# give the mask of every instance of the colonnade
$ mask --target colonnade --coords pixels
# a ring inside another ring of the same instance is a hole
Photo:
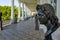
[[[27,6],[27,5],[19,0],[20,1],[17,0],[19,4],[18,11],[18,13],[17,22],[21,21],[19,20],[25,20],[23,19],[31,15],[31,11]],[[14,0],[11,0],[11,22],[13,23],[15,19],[14,18]],[[42,4],[47,3],[51,4],[51,1],[53,6],[54,6],[53,3],[54,5],[54,0],[40,0],[36,3]],[[57,6],[56,4],[57,8],[57,16],[60,17],[59,14],[60,13],[59,8],[60,7],[59,4],[60,1],[58,0],[57,1]],[[21,9],[20,11],[21,5],[22,2],[22,17],[21,15],[21,11],[20,13]]]
[[[31,11],[29,9],[26,5],[25,3],[21,2],[20,1],[21,0],[17,0],[19,5],[18,7],[18,11],[17,22],[21,21],[19,20],[24,20],[24,18],[25,18],[29,15]],[[13,24],[15,19],[14,16],[15,16],[14,13],[14,0],[11,0],[11,21]],[[21,4],[22,3],[22,11],[21,8]],[[22,17],[21,14],[21,10],[22,12]]]

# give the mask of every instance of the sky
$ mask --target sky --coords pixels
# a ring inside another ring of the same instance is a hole
[[[0,0],[0,6],[8,6],[6,5],[11,6],[11,0]],[[18,7],[18,1],[16,0],[14,1],[14,5]]]

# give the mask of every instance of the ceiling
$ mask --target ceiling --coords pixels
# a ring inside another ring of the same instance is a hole
[[[36,6],[39,1],[40,0],[19,0],[22,2],[26,4],[29,9],[33,12],[36,11]]]
[[[36,10],[36,6],[37,4],[41,4],[42,2],[42,4],[47,3],[52,3],[50,1],[52,0],[21,0],[19,1],[25,3],[28,8],[33,12],[37,11]]]
[[[37,3],[38,0],[21,0],[21,2],[28,3],[29,4],[33,4]]]

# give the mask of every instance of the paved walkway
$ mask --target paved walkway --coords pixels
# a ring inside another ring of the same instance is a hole
[[[35,28],[34,18],[31,18],[25,21],[20,21],[19,23],[10,25],[11,26],[7,26],[4,30],[0,32],[0,40],[43,40],[40,38],[44,38],[42,37],[41,36],[41,31],[36,31]],[[60,27],[56,32],[51,35],[53,35],[53,39],[56,40],[60,40],[60,33],[59,29],[60,31]]]
[[[7,27],[2,31],[0,33],[0,40],[41,40],[40,37],[40,32],[35,30],[35,26],[34,21],[33,19],[35,18],[31,18],[31,19],[24,21],[20,21],[19,23],[15,24],[13,24]]]

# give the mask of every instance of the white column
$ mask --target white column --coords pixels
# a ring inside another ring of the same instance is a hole
[[[11,0],[11,23],[14,23],[14,0]]]
[[[26,5],[26,9],[27,15],[28,17],[28,10]]]
[[[26,4],[24,4],[24,8],[25,14],[25,19],[27,17],[26,12],[27,14],[26,9]]]
[[[55,10],[56,3],[55,5],[54,0],[52,0],[52,3],[51,3]]]
[[[21,5],[19,0],[18,4],[19,2],[18,13],[18,18],[17,22],[21,21],[20,20],[20,9]]]
[[[60,0],[57,0],[57,15],[60,23]]]
[[[24,20],[24,3],[22,3],[22,20]]]
[[[26,16],[25,14],[26,18],[28,13],[27,6],[28,5],[25,5]]]
[[[27,18],[29,14],[28,10],[28,7],[26,5],[27,16]]]
[[[31,12],[29,8],[26,6],[26,10],[27,14],[26,12],[27,17],[31,16]]]

